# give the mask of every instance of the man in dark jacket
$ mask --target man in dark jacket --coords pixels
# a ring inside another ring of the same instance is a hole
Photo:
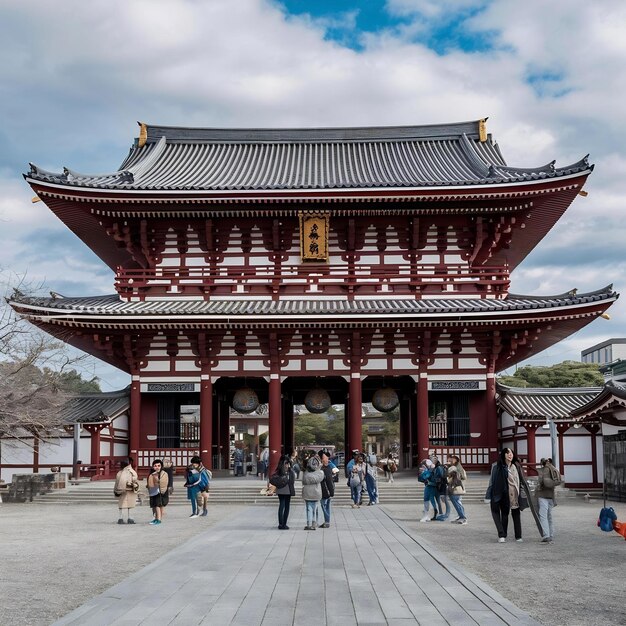
[[[319,453],[322,465],[321,468],[324,474],[324,479],[321,484],[322,492],[321,506],[324,517],[324,522],[319,528],[329,528],[330,524],[331,510],[331,499],[334,495],[333,469],[329,464],[329,456],[327,451],[323,450]]]

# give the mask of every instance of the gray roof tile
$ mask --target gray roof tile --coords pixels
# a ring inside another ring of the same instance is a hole
[[[66,168],[62,173],[49,172],[31,164],[30,179],[69,186],[109,189],[146,190],[314,190],[429,187],[451,185],[495,184],[525,181],[529,182],[589,171],[593,168],[585,159],[564,168],[556,168],[553,162],[538,168],[516,168],[507,166],[497,145],[490,139],[481,142],[478,133],[479,121],[432,126],[310,129],[202,129],[149,126],[146,145],[136,144],[118,171],[107,174],[82,174]]]

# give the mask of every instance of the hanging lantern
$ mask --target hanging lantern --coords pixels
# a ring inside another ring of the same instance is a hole
[[[331,406],[331,399],[327,391],[321,388],[316,388],[309,391],[306,396],[304,402],[305,407],[310,413],[317,414],[326,412]]]
[[[239,413],[248,414],[254,412],[259,405],[258,397],[255,391],[248,387],[244,387],[236,391],[233,398],[232,407],[234,409]]]
[[[399,403],[399,398],[395,390],[389,387],[380,387],[374,394],[372,400],[372,404],[375,409],[383,413],[391,411],[397,407]]]

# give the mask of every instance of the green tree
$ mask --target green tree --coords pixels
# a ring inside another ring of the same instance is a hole
[[[597,364],[585,363],[569,360],[550,366],[534,366],[528,365],[520,368],[512,375],[503,376],[498,378],[499,382],[504,385],[513,387],[550,388],[595,387],[601,387],[605,382]]]

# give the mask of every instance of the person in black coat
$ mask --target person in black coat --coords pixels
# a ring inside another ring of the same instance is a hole
[[[280,458],[276,468],[269,480],[270,484],[276,487],[276,493],[279,499],[278,518],[278,528],[282,530],[288,530],[287,522],[290,510],[290,501],[292,496],[295,496],[295,474],[292,468],[291,459],[289,455],[282,455]]]
[[[321,506],[324,517],[324,523],[318,527],[322,528],[329,528],[331,516],[331,499],[334,495],[334,488],[333,469],[329,463],[330,460],[329,455],[324,449],[318,453],[321,460],[322,466],[321,468],[324,474],[324,479],[321,484],[322,492]],[[335,468],[337,472],[339,471]]]
[[[499,460],[492,465],[490,480],[485,499],[489,501],[493,518],[498,534],[498,542],[506,542],[509,511],[513,519],[515,538],[518,542],[522,542],[521,511],[528,499],[527,484],[519,460],[511,448],[505,448],[501,451]]]

